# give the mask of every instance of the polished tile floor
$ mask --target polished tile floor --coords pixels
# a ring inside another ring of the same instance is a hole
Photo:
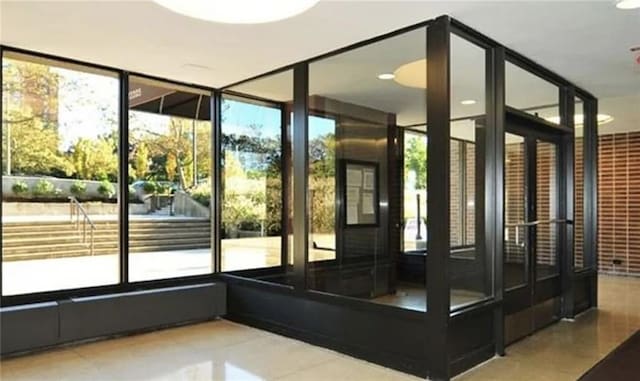
[[[119,380],[323,380],[417,380],[417,378],[327,350],[266,332],[222,320],[127,337],[74,346],[2,361],[0,378],[4,381],[23,380]],[[574,322],[561,322],[508,348],[508,356],[494,359],[458,377],[461,380],[574,380],[632,333],[640,327],[640,279],[602,276],[600,280],[600,310],[586,313]]]
[[[507,348],[507,356],[494,359],[457,377],[456,381],[476,380],[480,381],[491,380],[543,380],[548,381],[575,380],[633,333],[640,328],[640,278],[599,276],[599,309],[586,312],[577,318],[574,322],[562,321],[547,328]]]

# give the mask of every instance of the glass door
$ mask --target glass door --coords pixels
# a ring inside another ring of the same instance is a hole
[[[560,183],[559,179],[560,157],[560,136],[541,133],[532,128],[520,128],[514,125],[508,125],[505,141],[505,190],[504,207],[505,213],[504,240],[505,338],[507,344],[517,340],[558,319],[560,303],[560,261],[561,255],[559,239],[567,222],[559,218]]]

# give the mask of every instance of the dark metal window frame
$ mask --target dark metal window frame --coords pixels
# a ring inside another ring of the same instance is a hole
[[[146,74],[126,71],[115,68],[18,48],[0,45],[1,58],[8,52],[27,55],[36,58],[92,69],[96,69],[112,73],[119,80],[118,109],[118,188],[120,197],[118,201],[118,210],[119,282],[115,284],[54,290],[23,294],[9,295],[1,295],[1,306],[7,306],[25,304],[56,300],[61,300],[78,297],[128,292],[143,289],[150,289],[199,283],[213,280],[218,266],[218,252],[213,242],[219,243],[217,239],[212,239],[212,258],[214,262],[213,271],[207,274],[130,282],[129,277],[128,197],[128,143],[129,101],[128,96],[129,78],[134,76],[138,78],[150,79],[158,82],[186,87],[208,92],[215,104],[215,89],[207,87],[184,83]],[[215,112],[212,107],[212,149],[216,144],[216,129],[213,122]],[[212,165],[212,178],[217,178],[218,170]],[[212,181],[212,195],[216,194],[216,181]],[[217,201],[212,208],[220,208]],[[217,156],[213,154],[212,161]],[[0,260],[0,271],[2,266]]]
[[[425,333],[431,342],[425,352],[430,377],[446,379],[464,367],[450,357],[451,327],[488,311],[493,314],[495,353],[504,354],[503,284],[502,267],[503,254],[504,194],[504,126],[507,109],[505,105],[504,68],[506,59],[540,78],[559,85],[562,126],[553,126],[568,131],[572,126],[571,109],[566,102],[571,93],[585,100],[585,126],[584,159],[585,263],[590,265],[587,275],[595,278],[597,258],[597,132],[597,101],[594,96],[544,67],[455,20],[444,16],[379,36],[216,89],[177,82],[156,77],[4,46],[0,46],[1,51],[13,51],[106,70],[118,73],[121,78],[119,144],[124,144],[129,99],[124,92],[128,75],[134,75],[201,89],[211,93],[213,146],[212,155],[214,180],[212,184],[213,218],[212,230],[215,267],[213,274],[130,283],[126,280],[127,268],[126,248],[128,244],[125,209],[120,207],[121,284],[2,297],[2,305],[18,304],[173,285],[194,283],[216,279],[220,270],[220,242],[219,231],[221,210],[220,179],[220,101],[222,92],[240,84],[293,69],[292,147],[294,251],[293,284],[296,295],[311,298],[328,298],[344,304],[369,308],[368,303],[351,298],[320,293],[307,289],[308,250],[308,179],[308,68],[310,63],[412,31],[423,27],[427,36],[427,71],[430,81],[426,107],[430,110],[426,124],[436,126],[427,132],[432,146],[427,155],[441,160],[427,160],[429,179],[427,188],[433,202],[427,204],[429,218],[427,224],[433,238],[428,243],[429,254],[425,271],[429,296],[426,301],[428,313],[424,313]],[[493,255],[493,298],[451,312],[449,290],[449,196],[450,82],[450,38],[452,33],[486,50],[486,113],[487,117],[485,186],[485,250]],[[408,313],[397,307],[376,305],[370,309],[396,314]],[[565,271],[562,283],[569,284],[576,279],[572,271]],[[128,189],[121,181],[120,188],[125,206]],[[596,306],[597,288],[593,288],[591,305]],[[126,159],[120,158],[120,169],[126,169]],[[284,165],[282,179],[290,179]],[[285,205],[289,205],[288,192],[283,195]],[[565,313],[568,317],[572,309],[568,305]],[[568,303],[571,298],[567,297],[562,303]],[[259,279],[248,280],[260,284]],[[568,212],[570,203],[565,203]]]

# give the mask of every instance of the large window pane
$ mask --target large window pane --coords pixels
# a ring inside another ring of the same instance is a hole
[[[129,281],[138,281],[204,274],[212,272],[213,259],[211,248],[211,141],[210,98],[208,92],[132,76],[129,83],[129,256]]]
[[[284,158],[283,133],[287,133],[290,103],[292,98],[292,73],[288,71],[280,74],[243,84],[229,90],[222,98],[221,184],[222,200],[221,253],[222,271],[229,271],[283,266],[283,254],[287,252],[283,244],[283,237],[290,236],[284,227],[290,226],[290,214],[284,217],[283,178]],[[270,280],[287,283],[286,268]]]
[[[311,63],[309,69],[309,239],[308,285],[313,290],[366,299],[373,302],[424,311],[426,306],[425,280],[426,240],[427,234],[424,222],[426,215],[426,141],[424,133],[426,122],[426,29],[417,29],[392,38]],[[413,135],[403,132],[410,129],[420,131]]]
[[[118,198],[116,193],[118,173],[118,78],[116,74],[5,51],[2,60],[2,167],[3,197],[2,220],[2,269],[3,295],[10,295],[113,284],[119,281],[118,236]]]
[[[450,179],[450,282],[451,286],[450,305],[452,310],[480,300],[492,295],[493,261],[493,254],[485,250],[484,233],[484,189],[486,114],[486,101],[485,97],[486,79],[485,68],[486,50],[455,35],[451,35],[451,104]]]
[[[426,171],[427,157],[427,133],[409,130],[404,130],[403,148],[404,168],[403,213],[403,231],[401,237],[402,247],[402,251],[406,253],[419,251],[426,252],[427,237],[426,222],[427,194],[426,183],[427,169]]]
[[[573,219],[574,239],[574,266],[575,270],[579,270],[585,267],[584,256],[584,138],[584,103],[580,98],[576,97],[574,101],[574,110],[575,114],[574,121],[574,194],[574,215]]]
[[[560,124],[559,107],[559,88],[555,85],[510,62],[505,62],[505,102],[507,106],[527,113],[537,117],[542,118],[549,122],[556,124]]]

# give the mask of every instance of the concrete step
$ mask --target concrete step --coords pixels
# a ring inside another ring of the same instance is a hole
[[[2,257],[4,261],[32,260],[39,259],[46,259],[72,257],[85,256],[89,256],[89,249],[84,247],[78,247],[80,248],[70,249],[60,252],[47,252],[47,251],[23,253],[3,253]],[[175,244],[170,247],[162,246],[149,245],[137,247],[133,250],[129,253],[143,253],[160,252],[201,249],[209,249],[211,245],[205,244],[199,244],[190,243],[186,244]],[[94,251],[94,255],[113,255],[117,254],[117,248],[96,248]]]

